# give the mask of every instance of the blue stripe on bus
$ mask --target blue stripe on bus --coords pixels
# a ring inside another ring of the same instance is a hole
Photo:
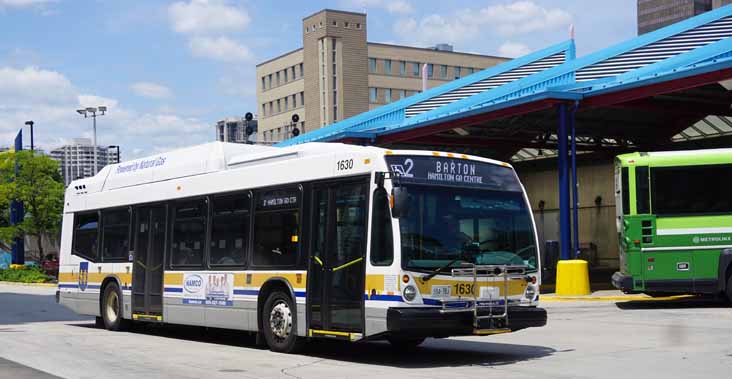
[[[164,289],[165,292],[182,293],[183,291],[183,289],[182,288],[166,287]]]
[[[381,301],[392,301],[401,302],[403,301],[401,296],[397,295],[364,295],[364,300]]]

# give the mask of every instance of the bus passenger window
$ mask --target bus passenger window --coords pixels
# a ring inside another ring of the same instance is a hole
[[[174,212],[174,218],[173,235],[171,247],[171,264],[173,267],[178,266],[187,266],[200,267],[203,262],[203,255],[205,246],[206,232],[206,203],[204,199],[199,200],[182,202],[175,205]]]
[[[253,265],[258,266],[293,266],[297,264],[299,240],[300,240],[299,217],[300,189],[295,190],[278,190],[265,192],[258,194],[256,202],[257,211],[254,219],[253,250]]]
[[[215,198],[213,201],[213,209],[212,232],[210,247],[210,257],[209,261],[211,266],[224,266],[243,265],[246,256],[249,227],[249,210],[250,198],[248,193],[232,196]]]
[[[92,213],[80,214],[75,214],[74,219],[73,254],[95,261],[97,256],[98,238],[98,215],[97,211]]]
[[[129,238],[130,216],[129,209],[121,209],[102,212],[103,246],[102,258],[106,261],[109,260],[127,260],[129,252]]]
[[[373,199],[371,247],[371,254],[370,259],[373,266],[389,266],[393,261],[393,242],[391,216],[390,216],[388,195],[385,189],[382,188],[375,191]]]

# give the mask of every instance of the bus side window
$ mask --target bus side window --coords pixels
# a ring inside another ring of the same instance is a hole
[[[74,215],[74,225],[73,246],[72,248],[73,254],[92,261],[97,261],[98,241],[99,214],[95,210],[94,212],[84,213],[78,213]]]
[[[629,181],[629,171],[628,167],[623,167],[621,170],[621,175],[622,205],[623,215],[630,215],[630,200],[629,192],[630,194]]]
[[[638,166],[635,168],[636,178],[636,198],[637,214],[647,214],[651,212],[650,209],[649,180],[649,168],[645,166]]]
[[[203,264],[206,237],[207,211],[206,199],[200,199],[175,203],[174,212],[174,218],[172,242],[171,247],[171,267],[183,267],[200,268]]]
[[[250,197],[248,192],[231,196],[213,198],[213,213],[209,262],[210,266],[243,266],[247,252],[250,218]]]
[[[127,261],[129,249],[130,213],[128,208],[123,209],[107,210],[102,211],[102,220],[103,242],[102,257],[104,261]]]
[[[388,195],[384,188],[375,190],[373,198],[373,205],[370,259],[373,266],[388,266],[392,264],[394,258],[392,228]]]
[[[298,261],[300,234],[300,212],[301,188],[265,191],[258,193],[256,197],[256,211],[254,219],[253,244],[253,265],[260,267],[282,267],[295,266]]]

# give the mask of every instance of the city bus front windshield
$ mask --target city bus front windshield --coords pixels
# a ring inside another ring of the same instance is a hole
[[[403,265],[405,269],[424,271],[434,270],[455,261],[453,267],[463,262],[484,265],[525,265],[529,271],[535,271],[537,267],[537,251],[533,223],[522,192],[443,187],[437,186],[408,185],[409,201],[408,213],[400,218],[400,228]]]

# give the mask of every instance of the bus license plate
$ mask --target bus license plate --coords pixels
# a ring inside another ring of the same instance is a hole
[[[500,295],[500,291],[498,287],[480,287],[480,298],[483,299],[498,299]]]
[[[450,295],[451,290],[451,286],[449,285],[433,285],[432,288],[432,297],[440,298],[449,297]]]

